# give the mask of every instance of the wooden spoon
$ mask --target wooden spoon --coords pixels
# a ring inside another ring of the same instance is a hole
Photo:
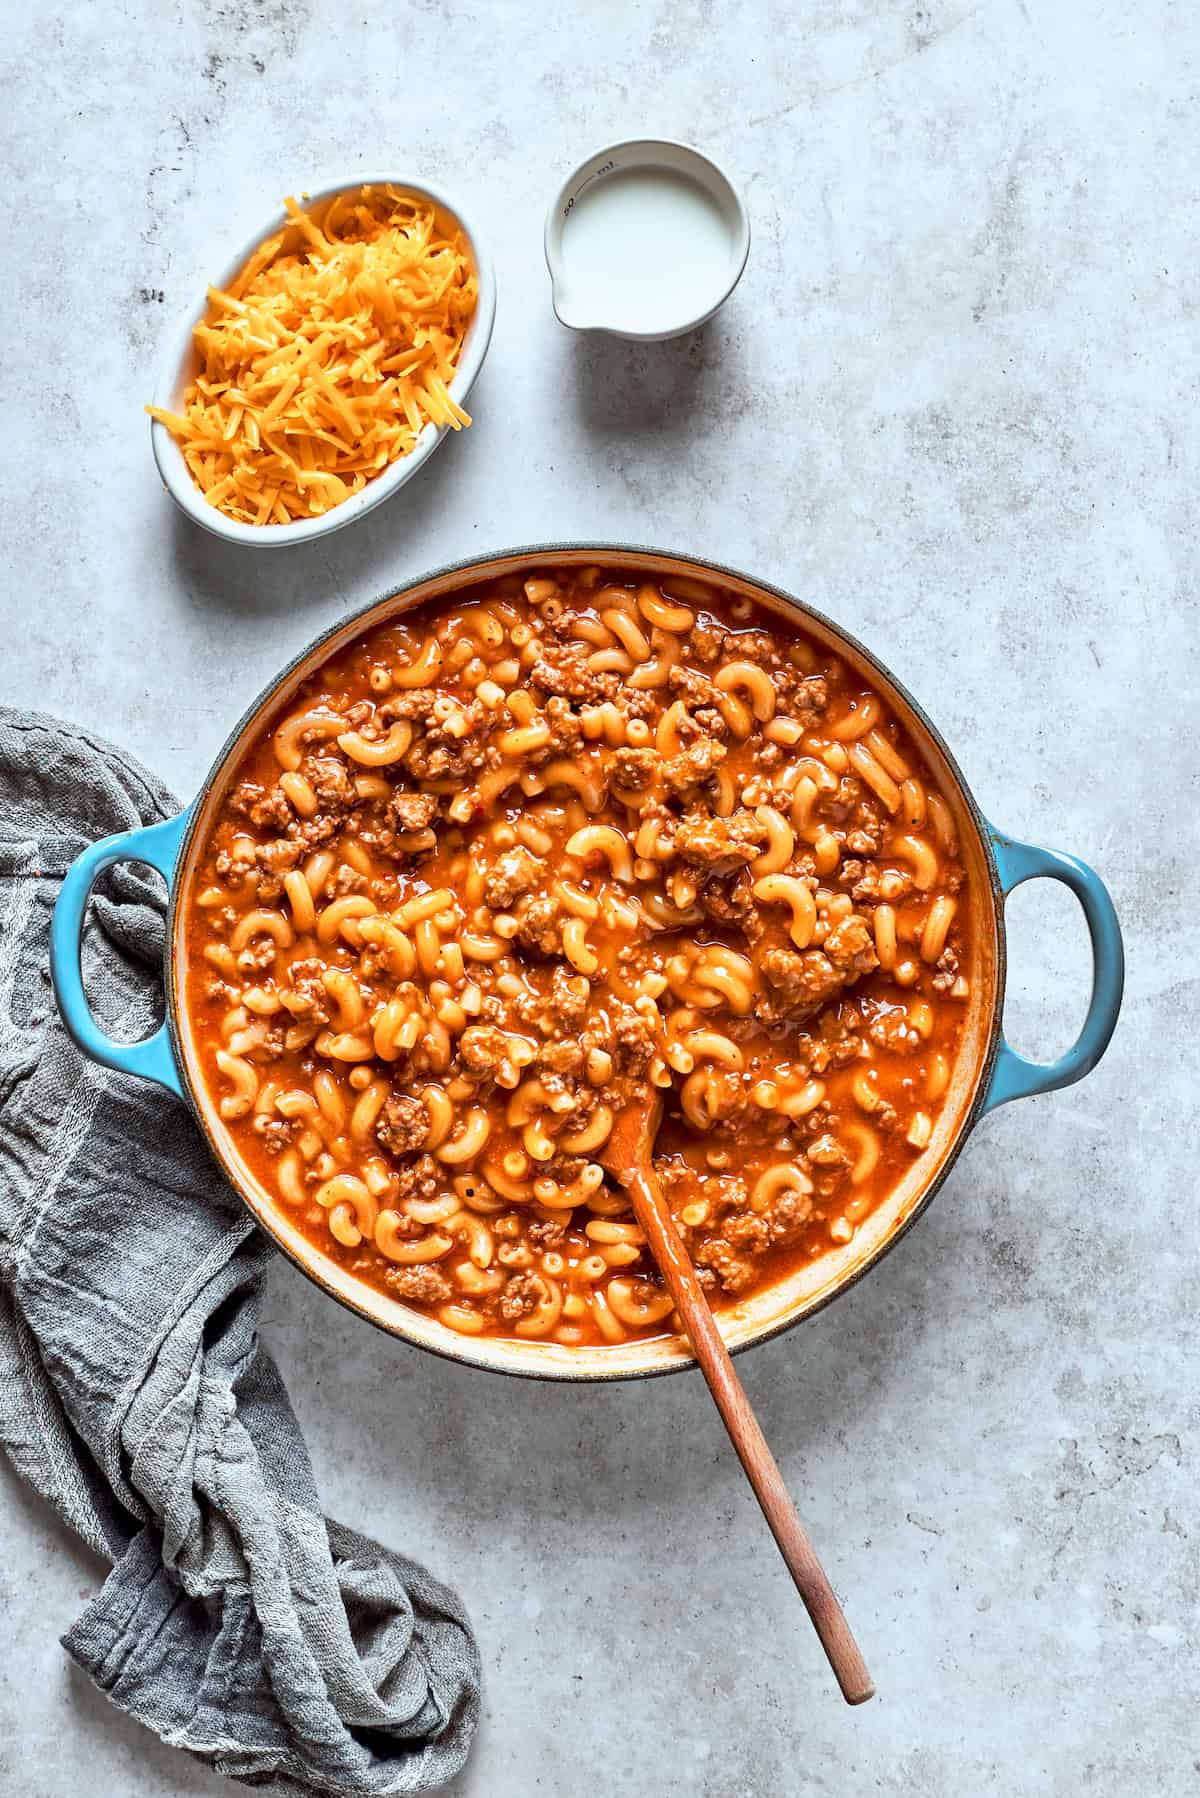
[[[860,1704],[874,1695],[873,1683],[841,1608],[796,1511],[781,1474],[737,1374],[695,1270],[676,1227],[650,1159],[662,1112],[661,1094],[649,1088],[620,1113],[605,1146],[596,1154],[599,1162],[628,1195],[728,1433],[802,1599],[847,1703]]]

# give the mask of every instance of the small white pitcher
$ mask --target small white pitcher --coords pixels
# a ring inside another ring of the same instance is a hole
[[[750,226],[745,207],[729,179],[712,160],[684,144],[658,140],[633,140],[597,152],[570,174],[549,210],[544,239],[556,316],[569,329],[602,331],[629,340],[658,341],[688,333],[713,315],[737,285],[749,256]]]

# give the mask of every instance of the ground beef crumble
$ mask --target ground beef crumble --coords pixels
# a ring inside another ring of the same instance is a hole
[[[542,877],[544,864],[525,848],[516,848],[499,856],[488,872],[484,882],[484,901],[494,910],[507,910],[518,896],[537,887]]]
[[[709,1269],[726,1292],[734,1294],[742,1291],[753,1282],[756,1271],[752,1260],[737,1254],[734,1248],[722,1237],[713,1237],[704,1241],[695,1252],[695,1259],[699,1268]]]
[[[430,1120],[428,1111],[420,1099],[403,1094],[394,1093],[386,1099],[376,1126],[376,1136],[382,1148],[397,1156],[406,1155],[420,1148],[428,1135]]]
[[[730,872],[748,864],[759,854],[766,840],[766,832],[752,812],[740,807],[728,817],[710,816],[697,812],[688,814],[679,825],[675,838],[675,847],[680,857],[692,865],[710,872]]]
[[[662,759],[656,750],[645,748],[618,748],[612,756],[610,781],[613,788],[630,791],[642,791],[655,782],[663,765]]]
[[[243,782],[231,793],[229,804],[232,810],[246,817],[259,829],[285,829],[293,822],[295,814],[285,795],[277,785],[267,789],[253,782]]]
[[[359,799],[350,774],[344,762],[335,757],[309,757],[302,763],[301,772],[312,787],[322,810],[327,812],[332,808],[344,810],[353,807]]]
[[[515,1323],[527,1318],[543,1301],[545,1295],[543,1283],[538,1275],[528,1271],[522,1271],[512,1275],[507,1282],[499,1302],[499,1313],[504,1322]]]
[[[398,792],[393,795],[387,806],[388,821],[395,830],[401,833],[414,833],[425,829],[432,824],[439,812],[439,798],[436,794],[421,792]]]
[[[825,938],[824,951],[831,963],[844,977],[853,978],[873,971],[878,965],[872,930],[862,918],[853,914],[839,923]]]
[[[452,1287],[445,1276],[433,1265],[420,1265],[411,1267],[389,1267],[384,1274],[385,1281],[396,1296],[402,1299],[435,1306],[447,1303],[452,1295]]]
[[[567,1238],[567,1224],[558,1217],[547,1219],[533,1219],[526,1225],[526,1232],[534,1246],[543,1251],[557,1249]]]
[[[328,995],[322,979],[325,964],[317,958],[305,958],[293,962],[289,970],[289,985],[285,991],[285,1004],[293,1016],[304,1021],[323,1024],[329,1020]]]
[[[567,1028],[579,1025],[586,1016],[590,998],[590,985],[586,977],[560,965],[555,968],[551,979],[549,1005],[551,1012],[561,1025]]]
[[[534,663],[529,672],[529,683],[546,693],[582,704],[601,702],[619,691],[619,681],[615,676],[596,673],[588,667],[586,658],[591,646],[569,642],[545,645],[540,659]]]
[[[485,752],[483,746],[468,739],[442,738],[431,733],[416,740],[408,752],[407,769],[417,781],[464,781],[485,766]]]
[[[562,920],[558,900],[547,896],[529,898],[522,901],[516,913],[517,923],[515,942],[527,951],[537,956],[548,958],[562,953]]]
[[[651,1021],[629,1005],[618,1002],[611,1007],[616,1060],[621,1071],[627,1074],[640,1075],[644,1072],[657,1046],[657,1033]]]
[[[583,1072],[586,1056],[586,1052],[582,1043],[570,1037],[549,1040],[542,1048],[537,1057],[539,1066],[564,1075],[577,1076]]]
[[[728,754],[725,745],[710,737],[702,736],[677,755],[666,761],[662,768],[662,780],[667,793],[681,797],[692,797],[697,790],[707,786],[716,770]]]
[[[430,1200],[439,1196],[444,1192],[444,1170],[429,1154],[421,1154],[414,1160],[402,1164],[395,1174],[397,1184],[396,1201],[401,1202],[406,1199]],[[416,1237],[424,1234],[428,1226],[403,1216],[396,1230],[399,1235]]]
[[[458,1043],[459,1058],[465,1070],[476,1076],[491,1076],[507,1060],[510,1045],[508,1034],[496,1026],[488,1024],[472,1024],[463,1031]]]
[[[762,973],[771,990],[766,999],[772,1015],[779,1017],[804,1017],[818,1010],[841,989],[846,981],[828,958],[819,949],[800,952],[772,947],[765,952],[760,963]]]

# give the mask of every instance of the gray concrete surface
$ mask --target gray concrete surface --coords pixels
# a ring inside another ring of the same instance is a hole
[[[88,7],[9,6],[3,36],[7,251],[3,283],[5,640],[0,697],[72,716],[118,739],[190,794],[234,715],[284,659],[345,609],[439,561],[519,541],[594,535],[692,548],[758,571],[812,598],[868,640],[929,706],[991,816],[1014,833],[1082,853],[1110,879],[1126,929],[1131,972],[1124,1020],[1104,1067],[1073,1091],[1006,1109],[983,1126],[925,1221],[869,1280],[817,1321],[745,1359],[743,1373],[879,1680],[876,1703],[844,1711],[695,1377],[602,1392],[517,1384],[454,1370],[356,1326],[280,1263],[265,1309],[331,1512],[424,1556],[468,1598],[488,1669],[486,1718],[458,1798],[607,1791],[733,1798],[1189,1793],[1198,1787],[1195,1060],[1196,874],[1196,119],[1200,18],[1184,0],[817,0],[539,6],[263,0],[98,0]],[[501,303],[471,432],[365,524],[314,549],[266,559],[226,550],[176,517],[156,482],[141,414],[168,325],[275,199],[320,173],[369,164],[432,174],[490,219]],[[696,339],[652,349],[573,339],[553,321],[540,249],[543,206],[571,162],[606,140],[649,132],[710,144],[745,187],[755,232],[746,278],[726,313]],[[30,1798],[218,1793],[222,1784],[122,1719],[67,1665],[57,1640],[102,1572],[4,1470],[0,1790]],[[1019,1047],[1049,1053],[1066,1043],[1083,1010],[1087,961],[1071,900],[1042,886],[1014,902],[1010,1023]]]

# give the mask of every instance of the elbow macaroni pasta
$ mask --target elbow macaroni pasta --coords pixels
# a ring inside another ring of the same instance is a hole
[[[455,1331],[564,1343],[615,1343],[672,1327],[672,1309],[623,1194],[608,1185],[598,1161],[623,1102],[646,1081],[667,1097],[656,1160],[677,1220],[714,1304],[745,1293],[846,1242],[919,1157],[935,1151],[976,966],[953,810],[903,725],[853,671],[791,625],[695,583],[624,580],[618,571],[552,569],[524,581],[512,576],[373,630],[327,662],[249,747],[211,827],[188,912],[188,1015],[215,1109],[239,1156],[323,1253]]]

